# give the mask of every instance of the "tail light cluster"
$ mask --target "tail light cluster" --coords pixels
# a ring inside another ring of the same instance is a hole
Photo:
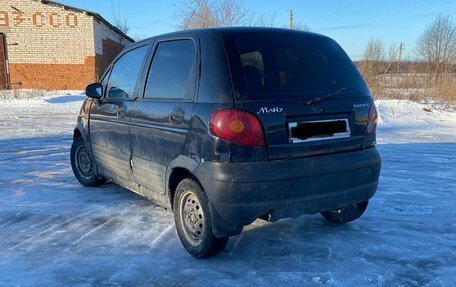
[[[262,126],[258,118],[252,114],[244,111],[232,109],[225,109],[221,110],[217,110],[211,115],[209,128],[214,135],[222,139],[235,143],[251,146],[265,146],[264,134],[263,131]]]
[[[375,104],[372,104],[369,109],[367,122],[366,131],[366,135],[368,135],[376,132],[377,125],[378,119],[378,115],[377,110]]]

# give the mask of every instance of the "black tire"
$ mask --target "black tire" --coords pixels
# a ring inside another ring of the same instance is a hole
[[[91,187],[98,186],[104,183],[107,180],[97,175],[92,157],[89,151],[86,146],[82,136],[74,139],[71,147],[71,151],[70,156],[72,169],[75,176],[79,182],[83,185],[87,187]]]
[[[177,186],[173,202],[174,216],[176,229],[181,242],[186,250],[193,256],[197,258],[205,258],[217,255],[226,248],[229,237],[218,238],[213,235],[211,220],[207,198],[202,188],[198,183],[191,179],[184,179]]]
[[[362,216],[363,214],[366,210],[368,206],[368,200],[362,202],[354,204],[351,205],[338,210],[330,211],[325,211],[321,212],[321,215],[326,219],[331,222],[336,224],[340,224],[350,222],[355,220]]]

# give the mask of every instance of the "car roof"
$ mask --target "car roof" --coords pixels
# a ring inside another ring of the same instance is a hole
[[[297,34],[309,36],[314,37],[320,37],[329,38],[323,35],[307,31],[286,29],[286,28],[260,27],[218,27],[216,28],[209,28],[193,29],[177,31],[158,35],[147,38],[136,42],[136,44],[143,42],[150,41],[151,39],[163,37],[173,37],[184,36],[190,34],[194,34],[217,33],[223,35],[234,34],[238,34],[263,33],[275,33],[295,35]]]
[[[213,28],[213,30],[218,32],[222,34],[233,34],[240,33],[238,34],[251,33],[256,33],[254,32],[263,33],[270,33],[293,34],[299,34],[304,35],[315,36],[326,37],[326,36],[308,31],[288,29],[288,28],[263,27],[245,27],[239,26],[241,27],[223,27]]]

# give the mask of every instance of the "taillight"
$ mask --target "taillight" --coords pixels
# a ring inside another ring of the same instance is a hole
[[[261,123],[257,117],[247,112],[239,110],[229,109],[224,110],[217,110],[211,115],[209,128],[213,135],[225,140],[236,143],[251,146],[265,146],[264,136]]]
[[[368,135],[374,133],[375,133],[377,127],[378,115],[376,107],[374,103],[369,108],[367,123],[366,131],[366,135]]]

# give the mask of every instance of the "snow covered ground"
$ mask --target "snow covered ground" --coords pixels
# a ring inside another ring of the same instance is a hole
[[[180,244],[174,228],[172,214],[144,199],[113,184],[108,184],[100,188],[85,188],[78,184],[71,171],[69,156],[72,132],[83,96],[63,94],[30,99],[1,100],[0,125],[0,286],[220,286],[455,286],[456,260],[456,112],[440,110],[424,111],[430,107],[403,101],[377,101],[381,116],[378,133],[378,147],[384,160],[379,188],[366,213],[360,220],[341,226],[330,225],[319,215],[307,216],[270,223],[258,221],[247,227],[241,235],[231,238],[225,251],[218,256],[207,260],[196,260],[189,256]]]

